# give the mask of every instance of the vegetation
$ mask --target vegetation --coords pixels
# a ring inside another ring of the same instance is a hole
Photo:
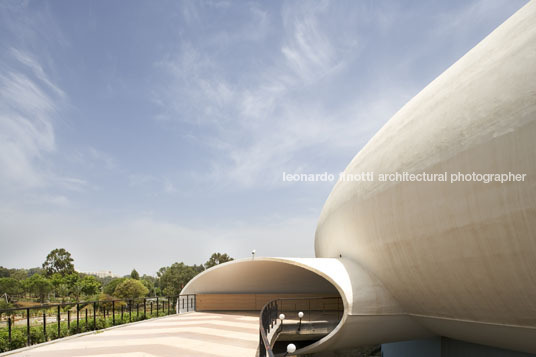
[[[227,262],[234,260],[233,259],[225,253],[224,254],[218,253],[213,253],[211,257],[209,259],[204,265],[205,269],[208,269],[219,264],[221,264]]]
[[[44,270],[47,277],[49,277],[56,273],[58,273],[64,276],[75,272],[74,268],[73,259],[70,253],[63,248],[52,250],[47,256],[45,261],[42,265],[43,270]]]
[[[190,266],[179,262],[160,268],[155,277],[145,274],[141,276],[135,268],[128,276],[120,278],[102,278],[77,272],[74,265],[74,260],[67,250],[61,248],[50,251],[41,267],[26,269],[10,269],[0,266],[0,310],[12,308],[25,308],[40,305],[44,303],[65,303],[69,305],[60,309],[63,321],[70,310],[71,318],[76,315],[76,307],[78,302],[81,309],[81,321],[78,331],[73,321],[68,328],[67,322],[60,322],[61,336],[64,336],[93,329],[92,304],[86,304],[82,301],[98,301],[98,308],[108,312],[105,318],[102,312],[97,311],[96,322],[96,329],[112,326],[113,318],[108,316],[114,299],[135,300],[146,297],[173,296],[179,295],[183,287],[195,276],[206,269],[234,259],[224,253],[215,253],[203,264]],[[26,320],[21,311],[0,313],[0,353],[25,346],[27,340],[26,327],[17,322],[12,328],[11,342],[8,341],[7,322],[8,317],[13,321]],[[46,336],[42,326],[31,326],[30,335],[32,343],[38,343],[58,338],[57,333],[58,326],[55,317],[58,311],[45,308],[47,316],[51,316],[51,323],[47,323]],[[120,312],[128,307],[127,302],[115,302],[116,316],[115,325],[145,318],[139,310],[139,303],[129,307],[135,311],[121,317]],[[149,318],[157,313],[158,307],[154,306],[155,300],[149,299],[146,318]],[[33,309],[30,315],[33,325],[38,324],[43,310]],[[83,319],[89,311],[90,321]],[[158,305],[163,308],[162,302],[167,301],[164,297]]]
[[[114,292],[114,296],[123,299],[135,299],[146,296],[150,290],[144,286],[139,280],[128,278],[119,284],[116,288]]]
[[[202,265],[187,265],[181,262],[177,262],[159,269],[156,276],[146,275],[141,276],[136,269],[132,269],[131,274],[121,278],[103,278],[76,272],[73,258],[69,252],[62,247],[51,251],[47,256],[41,267],[26,269],[10,269],[0,266],[0,309],[27,306],[27,304],[62,302],[76,302],[84,300],[96,300],[102,294],[112,297],[128,299],[149,296],[169,296],[178,295],[182,289],[191,279],[204,270],[219,264],[234,260],[226,253],[215,253]]]
[[[139,280],[140,276],[139,278],[139,273],[135,270],[137,269],[133,269],[130,275],[131,278],[137,280]]]
[[[164,295],[178,295],[182,289],[191,279],[204,270],[203,265],[199,265],[188,266],[183,263],[175,263],[170,266],[161,268],[157,273],[158,279],[159,277],[160,288]]]
[[[159,313],[156,312],[156,306],[153,312],[147,310],[145,316],[143,309],[137,309],[133,305],[131,313],[125,311],[122,315],[119,307],[115,312],[115,317],[111,316],[109,310],[104,317],[103,310],[98,309],[95,320],[95,327],[93,324],[93,310],[88,308],[88,320],[85,319],[85,310],[81,310],[81,318],[78,327],[75,320],[71,320],[70,325],[65,321],[60,321],[60,334],[58,337],[58,326],[57,322],[47,323],[46,328],[46,335],[42,325],[35,325],[30,327],[30,336],[31,344],[36,344],[75,334],[93,330],[97,330],[130,322],[138,321],[167,314],[167,307],[165,310],[161,304]],[[27,342],[26,325],[19,325],[12,327],[10,342],[7,328],[0,328],[0,353],[19,348],[25,347]],[[110,308],[104,304],[100,304],[100,307]],[[49,316],[55,316],[53,312]]]

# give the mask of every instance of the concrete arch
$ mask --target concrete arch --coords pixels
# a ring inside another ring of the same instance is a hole
[[[282,296],[294,296],[337,295],[341,297],[344,305],[344,312],[340,322],[332,332],[320,340],[298,351],[300,353],[310,353],[328,350],[334,346],[355,346],[356,340],[360,344],[380,343],[385,340],[392,341],[431,335],[428,331],[420,327],[409,317],[404,314],[399,305],[378,279],[368,273],[356,263],[347,259],[321,258],[256,258],[233,261],[216,266],[198,275],[184,287],[181,294],[196,294],[202,298],[207,294],[213,294],[221,298],[221,294],[263,294],[262,305],[257,303],[254,308],[258,310],[269,300]],[[230,305],[221,305],[217,309],[224,310],[229,309]],[[247,302],[240,301],[242,310]],[[362,331],[356,336],[355,331]]]

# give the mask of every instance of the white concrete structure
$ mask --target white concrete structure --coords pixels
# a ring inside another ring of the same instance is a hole
[[[236,292],[328,292],[332,284],[343,299],[346,311],[339,325],[329,336],[297,352],[301,353],[348,348],[355,346],[413,339],[436,335],[512,350],[536,353],[536,2],[531,1],[413,98],[385,125],[355,157],[345,170],[346,174],[407,172],[412,173],[512,173],[526,174],[524,182],[487,183],[477,182],[338,182],[325,204],[317,228],[315,243],[316,259],[257,258],[225,264],[209,270],[198,276],[185,287],[183,293]],[[268,282],[260,280],[260,276],[268,276]],[[324,278],[329,284],[318,284]]]

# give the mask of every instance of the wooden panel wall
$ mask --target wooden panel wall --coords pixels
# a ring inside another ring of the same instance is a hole
[[[260,311],[265,304],[272,300],[279,298],[308,297],[334,297],[330,294],[253,294],[196,294],[196,311]],[[325,301],[327,300],[317,301],[311,300],[311,308],[316,309],[321,308],[321,305],[329,310],[337,308],[337,302],[335,299],[332,301]],[[285,303],[293,307],[305,309],[309,302],[290,301]]]

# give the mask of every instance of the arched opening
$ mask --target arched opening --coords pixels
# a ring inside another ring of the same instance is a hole
[[[333,279],[321,270],[315,269],[315,264],[306,259],[258,258],[230,262],[210,269],[197,276],[183,289],[182,294],[195,294],[196,311],[238,312],[248,312],[258,314],[267,303],[274,302],[277,309],[276,316],[272,315],[269,337],[274,349],[285,349],[288,343],[293,342],[299,349],[316,342],[330,334],[337,326],[343,317],[346,304],[342,290]],[[284,324],[278,317],[281,313],[285,314]]]

